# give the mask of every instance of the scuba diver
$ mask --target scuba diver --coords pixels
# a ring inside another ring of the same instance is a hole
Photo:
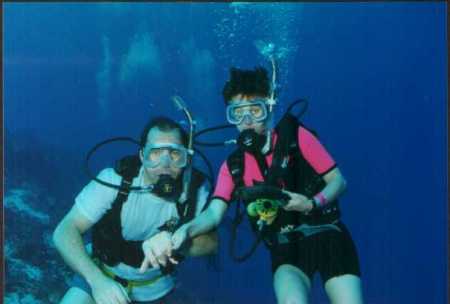
[[[326,293],[332,303],[358,304],[363,303],[361,287],[359,262],[355,246],[347,229],[340,219],[338,198],[346,188],[346,182],[335,161],[320,142],[315,134],[290,113],[292,105],[277,125],[273,126],[273,109],[276,103],[275,65],[272,59],[272,83],[269,82],[267,70],[261,66],[249,71],[231,67],[230,76],[223,89],[227,121],[239,130],[238,147],[221,166],[212,199],[207,209],[194,219],[180,227],[171,238],[176,249],[187,241],[218,226],[231,202],[244,202],[247,216],[258,240],[262,240],[270,252],[275,294],[278,303],[308,303],[312,280],[315,273],[320,272]],[[231,252],[235,260],[242,261],[249,257],[257,245],[256,241],[249,253],[237,257],[232,245]],[[242,214],[237,206],[237,223]]]
[[[141,135],[140,148],[137,155],[125,157],[118,161],[115,167],[102,170],[77,196],[74,205],[58,225],[53,234],[54,244],[66,263],[77,273],[72,285],[60,303],[87,303],[110,304],[137,303],[182,303],[176,299],[177,291],[173,292],[175,285],[175,266],[186,256],[199,256],[215,253],[217,246],[217,235],[215,231],[199,235],[177,251],[172,248],[171,237],[176,228],[195,217],[205,208],[209,198],[210,188],[204,175],[192,167],[192,121],[190,116],[191,129],[189,135],[176,121],[163,117],[157,117],[148,122]],[[82,235],[92,227],[92,248],[84,247]]]

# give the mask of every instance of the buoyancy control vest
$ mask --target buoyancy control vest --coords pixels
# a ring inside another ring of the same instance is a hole
[[[253,154],[264,179],[263,184],[278,187],[290,191],[302,194],[311,198],[323,189],[326,185],[321,174],[320,176],[302,155],[298,140],[298,133],[299,127],[305,128],[316,135],[314,131],[309,129],[290,113],[287,113],[278,124],[275,129],[278,136],[277,141],[273,149],[273,156],[272,163],[269,168],[266,162],[265,156],[260,154]],[[328,203],[325,207],[315,209],[307,215],[296,211],[287,211],[280,208],[274,222],[267,226],[263,233],[262,237],[267,246],[271,246],[276,238],[276,234],[281,232],[287,226],[295,227],[302,224],[315,225],[321,225],[330,223],[336,221],[340,216],[338,201],[336,200]],[[245,150],[238,148],[227,158],[227,164],[235,186],[235,190],[233,193],[234,200],[240,201],[236,190],[246,186],[243,178],[245,171]],[[254,232],[261,233],[258,229],[256,218],[248,217]],[[246,207],[251,202],[243,201]]]
[[[138,268],[141,264],[144,258],[142,247],[143,240],[135,241],[125,240],[122,234],[121,216],[121,212],[123,205],[127,200],[129,194],[133,179],[138,176],[141,165],[140,158],[136,155],[125,157],[118,161],[114,169],[122,178],[120,189],[111,207],[101,219],[93,226],[92,235],[93,257],[110,266],[114,266],[121,262],[134,267]],[[188,194],[188,199],[184,204],[177,203],[176,206],[179,217],[178,226],[192,219],[196,213],[198,194],[198,189],[205,183],[205,177],[203,173],[193,168],[191,181]]]

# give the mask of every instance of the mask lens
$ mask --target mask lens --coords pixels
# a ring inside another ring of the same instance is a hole
[[[245,107],[234,107],[232,110],[232,114],[233,120],[238,121],[242,121],[243,118],[245,113],[244,108]]]
[[[227,108],[227,119],[229,123],[235,124],[239,124],[243,121],[246,116],[250,118],[254,122],[259,122],[264,120],[267,116],[266,106],[263,101],[246,102],[229,105]]]
[[[164,164],[169,163],[169,165],[174,167],[179,168],[186,166],[187,162],[187,157],[188,151],[183,146],[175,145],[160,146],[148,145],[144,150],[144,166],[147,167],[154,168],[160,165]]]
[[[147,160],[154,163],[158,163],[159,162],[161,157],[164,152],[164,150],[160,148],[153,148],[155,149],[150,149],[148,155]]]
[[[187,154],[185,150],[183,151],[175,149],[171,149],[169,152],[169,155],[171,163],[176,167],[183,167],[186,165],[187,161]]]
[[[250,109],[250,113],[252,117],[256,120],[257,120],[261,119],[264,115],[263,111],[264,107],[258,106],[251,106]]]

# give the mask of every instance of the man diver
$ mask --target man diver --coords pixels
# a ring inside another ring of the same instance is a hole
[[[201,174],[194,169],[189,187],[189,199],[183,204],[177,203],[182,187],[183,172],[188,165],[191,152],[188,148],[189,136],[180,125],[166,117],[158,117],[148,122],[141,135],[139,156],[123,159],[117,168],[106,168],[78,194],[73,207],[58,225],[53,234],[53,239],[57,249],[67,264],[78,273],[71,287],[60,302],[65,304],[76,303],[118,304],[131,303],[177,303],[173,293],[175,281],[173,269],[182,257],[172,251],[171,235],[182,218],[188,220],[199,214],[206,205],[209,195],[209,188]],[[178,251],[187,256],[198,256],[214,253],[217,246],[217,236],[214,231],[194,237],[191,243]],[[88,252],[83,243],[82,235],[92,227],[92,252]],[[107,185],[120,185],[120,187],[111,187]]]
[[[336,201],[346,187],[346,182],[334,160],[319,141],[312,131],[297,122],[294,129],[273,129],[270,127],[274,102],[274,85],[269,83],[266,69],[243,70],[231,68],[230,77],[223,89],[223,95],[226,105],[227,120],[236,126],[240,133],[238,149],[221,166],[215,190],[209,207],[196,218],[180,227],[172,237],[175,249],[181,246],[186,240],[211,230],[220,223],[230,202],[236,199],[237,190],[253,189],[257,185],[266,184],[283,189],[283,194],[288,195],[287,204],[281,205],[276,214],[262,211],[258,213],[258,206],[254,207],[254,202],[245,201],[252,228],[261,235],[271,254],[274,290],[278,303],[308,303],[313,275],[319,272],[331,303],[352,304],[359,304],[363,302],[361,289],[359,264],[355,246],[347,229],[339,218],[340,212]],[[284,141],[290,130],[293,130],[292,142]],[[280,154],[282,142],[287,143],[285,150],[290,154]],[[262,201],[262,206],[271,200]]]

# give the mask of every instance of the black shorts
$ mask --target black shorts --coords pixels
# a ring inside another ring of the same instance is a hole
[[[358,258],[355,245],[348,231],[343,223],[340,222],[336,224],[343,232],[333,231],[325,231],[297,241],[277,246],[271,249],[272,271],[274,273],[280,265],[289,264],[297,267],[305,273],[312,281],[314,273],[318,271],[322,277],[322,281],[325,282],[329,279],[340,275],[349,274],[360,276],[360,271]]]

